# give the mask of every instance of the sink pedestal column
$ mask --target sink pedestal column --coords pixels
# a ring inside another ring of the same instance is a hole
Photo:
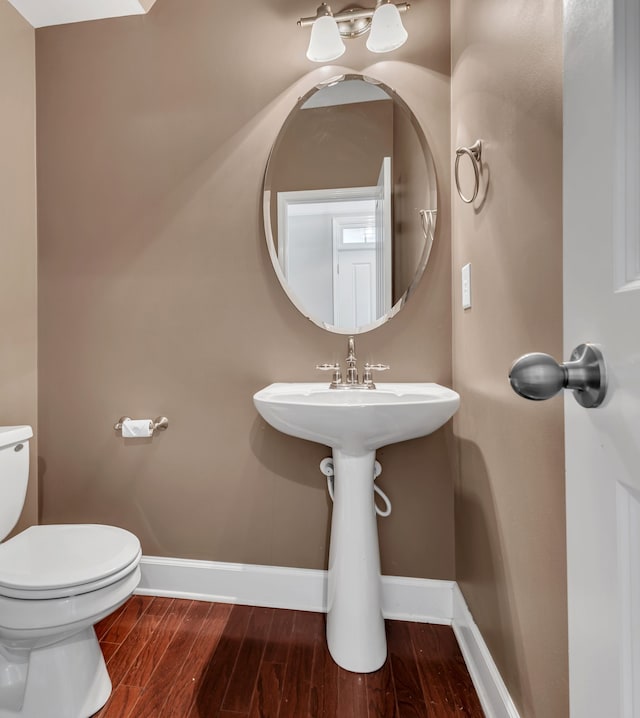
[[[333,448],[334,476],[334,498],[331,531],[328,578],[327,642],[330,653],[338,666],[354,672],[365,673],[377,670],[384,664],[387,655],[385,629],[381,605],[381,582],[378,538],[373,486],[375,450],[355,457]]]

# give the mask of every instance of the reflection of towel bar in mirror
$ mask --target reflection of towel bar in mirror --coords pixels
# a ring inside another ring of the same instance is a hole
[[[480,186],[481,163],[482,157],[482,140],[477,140],[474,144],[469,147],[460,147],[456,149],[455,171],[454,172],[456,188],[459,195],[463,202],[470,204],[474,202],[478,194]],[[470,198],[464,195],[460,185],[459,168],[460,159],[466,155],[471,161],[474,173],[474,189]]]
[[[422,209],[419,210],[421,225],[424,237],[427,242],[434,240],[434,235],[435,221],[437,214],[437,209]]]

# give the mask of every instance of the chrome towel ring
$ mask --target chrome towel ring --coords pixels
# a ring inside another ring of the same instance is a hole
[[[455,171],[454,171],[456,187],[458,193],[463,202],[470,204],[474,202],[478,194],[480,186],[481,159],[482,157],[482,141],[478,140],[470,147],[460,147],[456,149]],[[470,158],[474,172],[474,190],[471,197],[465,197],[460,186],[459,173],[459,163],[461,158],[466,155]]]

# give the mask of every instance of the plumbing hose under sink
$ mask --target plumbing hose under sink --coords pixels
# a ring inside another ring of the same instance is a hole
[[[327,484],[328,492],[332,501],[333,501],[334,468],[333,459],[330,457],[323,458],[319,464],[321,473],[327,477]],[[377,516],[386,517],[390,515],[392,508],[391,502],[386,494],[374,482],[374,492],[381,498],[385,505],[385,509],[381,509],[375,504],[375,509]],[[375,460],[374,469],[374,480],[379,477],[382,472],[381,464]]]

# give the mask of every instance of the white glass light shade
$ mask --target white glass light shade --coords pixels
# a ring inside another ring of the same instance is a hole
[[[370,33],[366,43],[367,48],[372,52],[381,53],[388,52],[397,49],[405,43],[408,37],[407,32],[403,26],[398,8],[393,3],[386,3],[379,6],[373,15]]]
[[[316,62],[328,62],[336,59],[344,53],[346,48],[340,35],[336,21],[332,17],[327,15],[319,18],[313,23],[309,45],[306,56],[310,60]]]

